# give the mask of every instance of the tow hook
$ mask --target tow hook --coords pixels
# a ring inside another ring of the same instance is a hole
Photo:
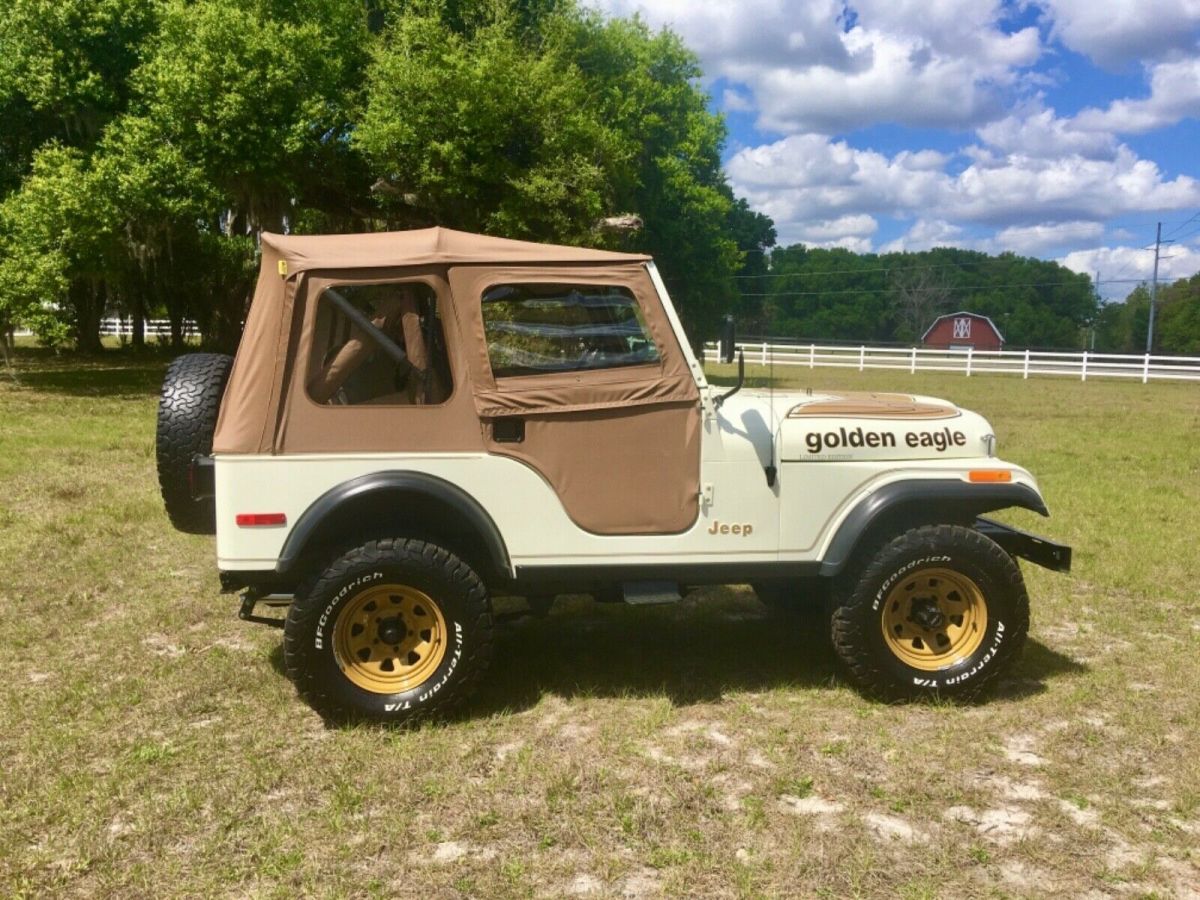
[[[239,615],[241,620],[283,629],[285,620],[281,618],[256,615],[254,611],[259,601],[264,601],[270,606],[286,605],[292,598],[286,598],[279,595],[265,595],[260,591],[251,589],[241,594],[241,604]]]

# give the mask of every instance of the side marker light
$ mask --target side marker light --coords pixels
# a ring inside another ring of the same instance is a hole
[[[1010,470],[973,470],[968,473],[968,480],[973,483],[1008,483],[1012,481],[1012,474]]]
[[[236,515],[236,524],[240,527],[269,527],[286,525],[286,515],[282,513],[244,513]]]

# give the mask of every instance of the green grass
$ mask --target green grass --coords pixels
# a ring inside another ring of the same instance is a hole
[[[943,396],[984,413],[997,428],[1001,455],[1029,467],[1040,480],[1054,518],[1014,512],[1005,518],[1075,546],[1075,571],[1068,577],[1025,566],[1033,605],[1033,641],[1001,693],[986,704],[886,706],[865,700],[839,680],[822,636],[768,615],[747,588],[713,589],[672,608],[635,609],[562,599],[546,620],[521,619],[502,628],[491,678],[468,717],[415,730],[326,729],[281,675],[280,633],[236,620],[236,599],[219,595],[211,539],[176,534],[161,511],[154,474],[153,419],[164,357],[118,352],[90,360],[18,349],[18,384],[0,375],[0,895],[473,896],[803,896],[938,897],[1080,895],[1186,896],[1200,881],[1200,765],[1196,754],[1200,652],[1196,510],[1200,507],[1200,391],[1194,386],[824,371],[794,373],[789,386],[906,389]]]

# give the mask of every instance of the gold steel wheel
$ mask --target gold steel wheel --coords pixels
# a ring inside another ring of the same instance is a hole
[[[371,586],[352,597],[339,614],[334,626],[333,644],[336,661],[346,677],[359,688],[375,693],[394,694],[415,688],[429,679],[443,661],[447,645],[447,628],[441,609],[426,593],[412,587],[395,584]]]
[[[882,613],[881,622],[885,642],[890,651],[905,664],[924,671],[942,670],[970,656],[981,646],[988,623],[986,602],[980,589],[974,581],[958,572],[943,568],[922,568],[904,577],[888,593]]]

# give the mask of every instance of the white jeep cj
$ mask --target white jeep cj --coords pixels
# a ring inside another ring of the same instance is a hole
[[[556,594],[583,593],[634,603],[671,602],[696,585],[750,583],[769,604],[823,608],[836,652],[857,685],[883,697],[975,695],[1014,661],[1028,629],[1028,599],[1015,556],[1065,572],[1071,550],[980,517],[1004,506],[1048,512],[1031,474],[996,457],[996,439],[984,418],[937,399],[901,394],[718,392],[707,384],[652,261],[643,256],[513,241],[434,228],[408,232],[334,236],[263,236],[261,272],[237,357],[195,353],[177,358],[166,373],[158,419],[158,467],[166,508],[176,528],[215,535],[222,586],[243,592],[242,618],[284,623],[286,665],[304,698],[325,715],[400,721],[453,706],[484,677],[492,646],[491,595],[519,595],[543,611]],[[255,614],[257,605],[289,607],[282,621]]]

